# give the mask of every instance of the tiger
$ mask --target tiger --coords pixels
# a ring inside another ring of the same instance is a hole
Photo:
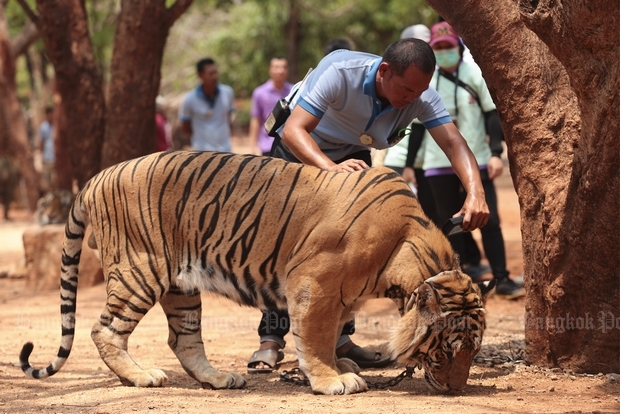
[[[72,192],[65,190],[56,189],[48,192],[37,201],[35,216],[37,223],[42,226],[53,224],[60,224],[65,223],[69,214],[69,211],[73,203],[74,196]]]
[[[43,378],[56,374],[68,359],[74,339],[79,260],[86,226],[93,226],[89,245],[99,250],[107,295],[105,307],[90,333],[103,361],[126,386],[157,387],[167,384],[167,376],[161,369],[141,369],[127,352],[128,338],[146,313],[159,301],[167,317],[169,328],[168,344],[186,372],[206,389],[241,388],[247,383],[241,373],[217,371],[206,358],[201,332],[201,291],[214,292],[240,304],[261,309],[289,309],[299,364],[315,394],[352,394],[369,389],[354,361],[335,358],[336,339],[344,323],[368,299],[390,298],[396,302],[401,318],[389,341],[391,358],[424,369],[427,384],[438,393],[465,389],[474,355],[479,351],[485,327],[484,299],[488,292],[461,272],[458,259],[445,235],[424,213],[407,183],[388,167],[378,167],[350,173],[336,173],[271,157],[195,151],[174,151],[153,154],[111,166],[93,177],[77,195],[67,220],[63,245],[60,285],[62,328],[61,344],[54,360],[46,368],[36,369],[28,363],[34,345],[27,341],[20,354],[21,368],[28,377]]]

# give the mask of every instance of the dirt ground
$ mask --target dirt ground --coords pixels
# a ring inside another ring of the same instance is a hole
[[[154,308],[142,321],[130,339],[130,353],[141,367],[164,369],[168,376],[168,384],[162,388],[139,389],[122,386],[117,378],[102,362],[90,337],[90,329],[104,306],[105,296],[103,286],[79,289],[75,343],[69,360],[59,374],[44,380],[26,379],[18,365],[18,354],[25,341],[34,341],[35,348],[30,360],[35,367],[44,367],[52,360],[58,349],[60,337],[59,296],[57,291],[26,291],[24,278],[3,277],[0,283],[0,413],[42,412],[47,413],[151,413],[308,412],[319,413],[402,412],[483,413],[506,412],[522,413],[541,412],[620,412],[620,375],[587,375],[526,365],[524,361],[524,299],[508,301],[492,297],[487,303],[488,325],[482,350],[472,367],[468,385],[462,393],[438,395],[428,391],[420,372],[387,389],[373,389],[361,394],[341,396],[313,395],[309,387],[281,381],[279,373],[297,366],[293,339],[289,336],[284,360],[276,373],[247,375],[246,362],[259,343],[256,330],[260,314],[258,310],[241,307],[222,298],[207,295],[203,296],[203,336],[210,362],[218,369],[242,373],[248,382],[243,390],[205,390],[185,373],[167,345],[167,323],[160,307]],[[367,303],[357,317],[355,341],[362,346],[383,349],[398,315],[390,300],[375,300]],[[497,182],[501,216],[508,256],[508,266],[513,276],[522,273],[518,202],[507,171]],[[0,269],[12,266],[23,258],[21,235],[26,226],[34,225],[24,211],[15,211],[11,222],[0,221]],[[386,368],[362,371],[362,376],[371,383],[385,382],[403,372],[403,366],[392,365]]]

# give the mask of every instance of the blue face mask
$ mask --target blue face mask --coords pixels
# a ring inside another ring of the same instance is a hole
[[[442,68],[451,68],[455,66],[459,63],[460,59],[459,48],[455,47],[456,48],[434,51],[434,52],[438,66]]]

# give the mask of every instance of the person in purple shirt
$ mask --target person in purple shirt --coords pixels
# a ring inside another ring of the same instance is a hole
[[[273,109],[278,100],[287,96],[291,90],[292,84],[287,81],[288,73],[288,62],[286,58],[282,57],[273,57],[270,62],[269,71],[270,79],[263,84],[254,89],[252,94],[251,109],[251,118],[249,131],[250,143],[253,153],[259,155],[269,155],[273,142],[273,138],[268,136],[263,126],[265,121]]]

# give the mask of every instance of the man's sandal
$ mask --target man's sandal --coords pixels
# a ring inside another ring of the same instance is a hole
[[[271,348],[269,349],[258,350],[254,352],[249,360],[247,365],[247,369],[248,373],[252,374],[257,373],[271,373],[276,367],[278,362],[282,361],[284,358],[284,354],[282,350],[278,350]],[[269,366],[269,368],[255,368],[260,363],[262,363]]]

